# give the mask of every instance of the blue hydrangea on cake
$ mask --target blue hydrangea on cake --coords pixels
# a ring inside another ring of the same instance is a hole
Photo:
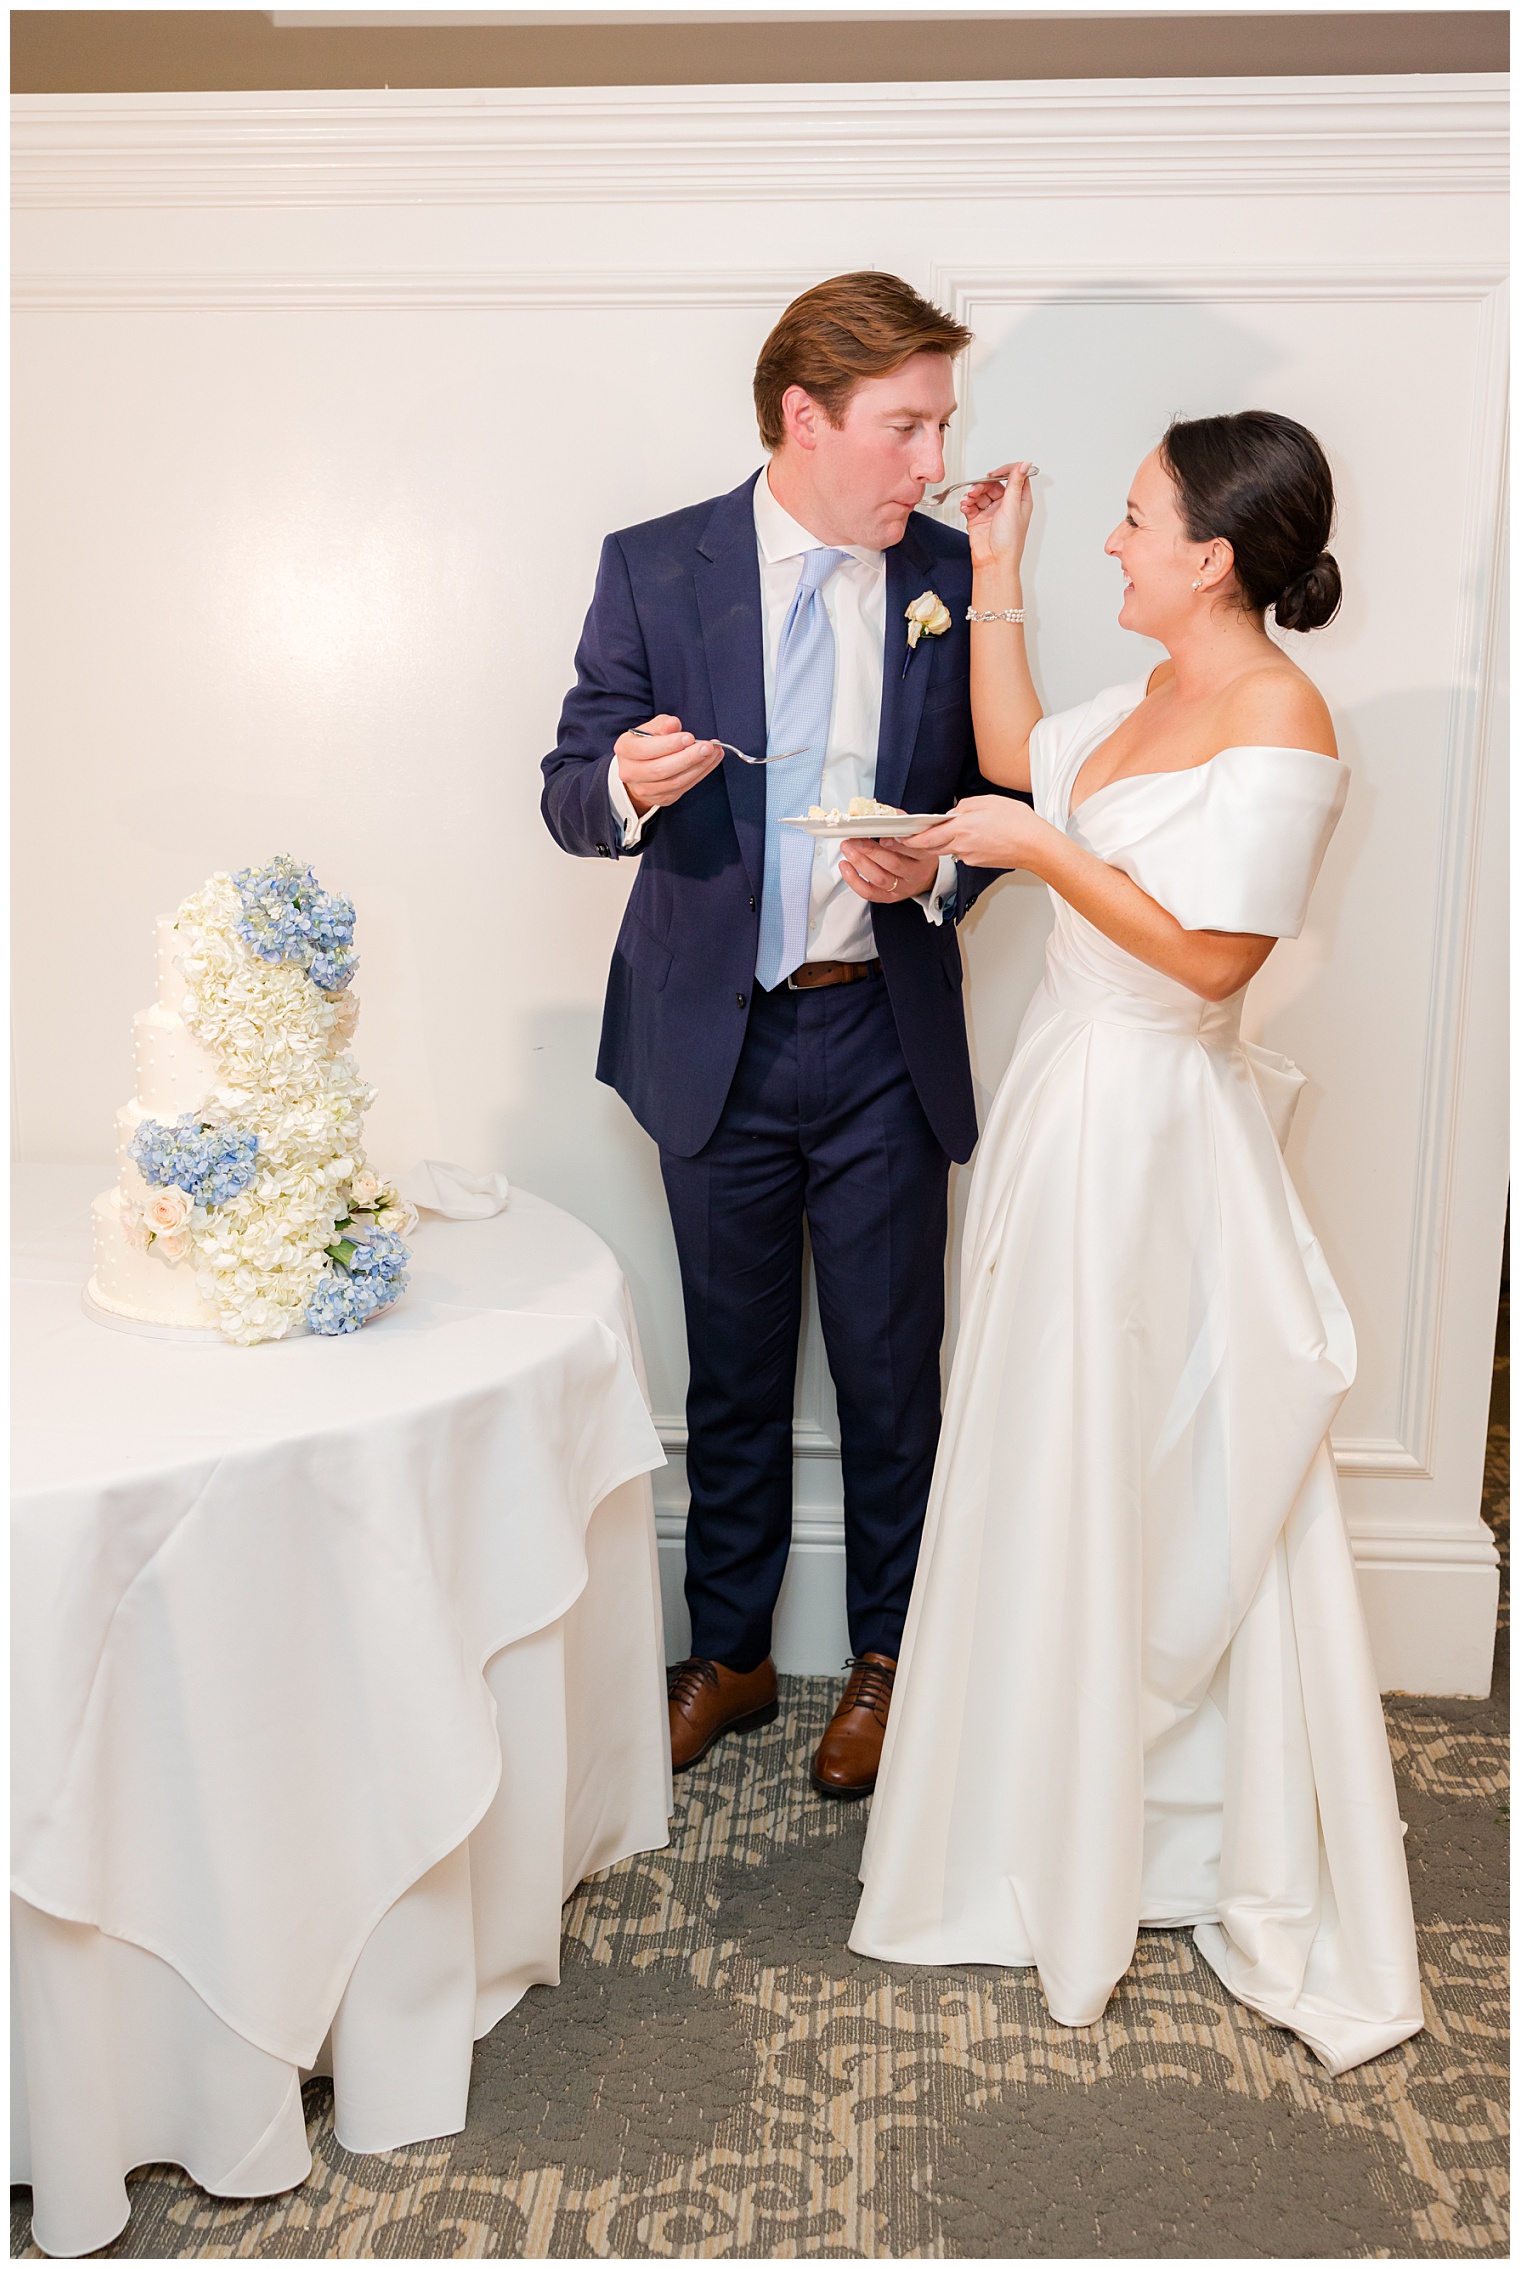
[[[283,855],[265,867],[215,875],[158,928],[158,998],[134,1018],[136,1093],[117,1115],[119,1183],[94,1201],[95,1270],[88,1290],[96,1306],[127,1320],[157,1327],[216,1328],[240,1346],[280,1338],[301,1327],[327,1336],[351,1332],[394,1303],[407,1286],[407,1237],[416,1213],[370,1166],[361,1144],[364,1113],[372,1098],[351,1051],[359,1004],[349,988],[357,969],[352,902],[323,888],[310,869]]]

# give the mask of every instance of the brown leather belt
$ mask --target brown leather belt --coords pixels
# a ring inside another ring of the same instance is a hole
[[[826,961],[804,962],[795,969],[786,981],[791,990],[808,990],[855,982],[878,975],[882,966],[878,958],[862,962]]]

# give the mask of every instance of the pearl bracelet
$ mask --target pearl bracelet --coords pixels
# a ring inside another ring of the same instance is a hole
[[[968,622],[989,622],[1004,621],[1021,625],[1025,620],[1025,608],[1012,608],[1001,610],[979,610],[968,606],[965,618]]]

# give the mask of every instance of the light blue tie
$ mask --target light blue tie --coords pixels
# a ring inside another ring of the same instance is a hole
[[[803,831],[779,826],[782,816],[803,816],[820,794],[835,673],[835,638],[822,596],[822,584],[851,554],[838,549],[820,548],[805,552],[798,584],[784,623],[778,648],[768,731],[768,751],[797,749],[797,757],[767,766],[765,844],[757,982],[767,990],[774,989],[805,959],[814,843]]]

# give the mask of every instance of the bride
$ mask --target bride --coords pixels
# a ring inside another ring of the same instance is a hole
[[[1330,469],[1314,436],[1284,416],[1251,412],[1174,424],[1140,469],[1108,549],[1125,577],[1120,624],[1166,647],[1151,675],[1045,718],[1026,663],[1020,567],[1031,504],[1027,465],[1007,465],[964,504],[975,571],[970,690],[982,773],[1034,799],[969,798],[915,846],[1042,877],[1055,905],[1045,971],[981,1140],[965,1228],[959,1344],[866,1848],[852,1949],[893,1962],[1034,1964],[1057,2022],[1093,2025],[1132,1959],[1140,1927],[1187,1928],[1228,1989],[1342,2071],[1403,2041],[1422,2025],[1414,1933],[1392,1771],[1327,1434],[1356,1369],[1352,1325],[1280,1155],[1301,1074],[1239,1038],[1243,992],[1280,937],[1295,936],[1348,787],[1324,701],[1263,627],[1308,631],[1331,619],[1339,600]]]

